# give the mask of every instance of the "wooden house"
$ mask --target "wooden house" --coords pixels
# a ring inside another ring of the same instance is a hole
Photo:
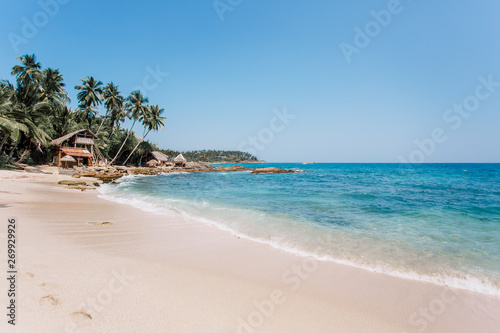
[[[95,145],[94,140],[99,138],[89,130],[85,129],[81,129],[58,138],[51,141],[51,143],[54,147],[52,157],[52,164],[56,166],[60,166],[62,165],[66,167],[81,166],[91,166],[96,164],[95,153]]]

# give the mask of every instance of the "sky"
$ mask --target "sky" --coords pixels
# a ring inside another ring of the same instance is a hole
[[[111,81],[118,85],[125,96],[138,88],[148,97],[150,102],[164,108],[167,119],[164,130],[147,137],[162,148],[182,151],[200,149],[244,150],[253,153],[263,160],[277,162],[500,162],[500,26],[498,1],[361,0],[355,1],[251,0],[86,1],[60,0],[21,1],[1,0],[0,27],[0,78],[15,81],[9,71],[18,63],[17,56],[35,53],[42,66],[59,69],[64,76],[73,109],[77,107],[75,86],[86,76],[92,76],[106,84]]]

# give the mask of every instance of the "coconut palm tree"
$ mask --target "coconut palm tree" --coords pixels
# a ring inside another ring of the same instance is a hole
[[[126,118],[130,118],[124,107],[124,103],[125,99],[124,100],[122,96],[123,101],[121,106],[114,109],[111,112],[110,118],[111,122],[111,132],[108,138],[110,138],[115,133],[116,129],[120,128],[120,124],[124,122]]]
[[[79,109],[84,115],[90,125],[94,116],[95,116],[96,112],[94,108],[102,104],[103,99],[103,95],[102,82],[96,80],[91,76],[81,79],[82,85],[75,86],[75,89],[80,90],[77,96],[79,103]]]
[[[57,111],[53,119],[52,120],[53,126],[55,133],[54,137],[59,137],[79,129],[84,128],[86,124],[82,124],[82,123],[78,121],[78,117],[76,112],[69,107],[65,106]]]
[[[58,69],[53,69],[49,68],[41,72],[42,76],[40,88],[41,92],[40,95],[40,99],[43,101],[52,103],[56,107],[64,107],[70,100],[65,89],[65,84],[63,81],[63,77],[60,73]]]
[[[9,91],[6,87],[2,87],[0,91],[0,131],[2,134],[2,140],[0,143],[0,152],[1,152],[6,141],[10,137],[15,141],[17,140],[20,134],[20,131],[28,131],[27,127],[16,119],[17,118],[14,114],[15,111],[13,106],[12,99],[12,91]]]
[[[106,109],[106,113],[102,120],[100,125],[96,133],[97,136],[104,122],[108,118],[108,114],[112,116],[118,112],[117,110],[123,109],[124,99],[120,94],[120,91],[118,90],[118,86],[114,85],[112,81],[106,85],[103,91],[103,96],[104,104]],[[111,118],[111,128],[113,128],[115,123],[115,119]]]
[[[138,139],[138,142],[127,158],[123,163],[124,166],[128,161],[140,144],[144,141],[146,137],[150,132],[152,130],[155,132],[164,127],[164,120],[167,118],[160,115],[164,112],[164,109],[161,109],[158,105],[154,105],[149,107],[149,111],[144,117],[142,121],[144,126],[144,130],[143,137]]]
[[[34,144],[37,149],[42,145],[46,145],[50,139],[43,126],[35,123],[36,115],[44,113],[48,106],[46,103],[40,102],[34,106],[30,107],[22,103],[13,104],[12,100],[14,100],[14,92],[7,89],[0,89],[0,131],[4,134],[0,145],[0,151],[2,151],[4,145],[9,137],[15,142],[22,139],[28,144],[25,148],[25,153]]]
[[[12,75],[16,76],[18,86],[18,90],[22,93],[20,95],[24,98],[26,98],[29,92],[28,86],[35,85],[38,89],[42,78],[41,67],[40,63],[36,61],[36,57],[34,54],[30,55],[26,54],[17,58],[21,61],[22,65],[17,65],[13,67],[11,74]]]
[[[126,109],[129,114],[129,116],[133,121],[132,125],[126,137],[118,151],[115,156],[109,164],[113,164],[120,154],[123,147],[128,139],[137,120],[142,120],[144,116],[149,112],[149,108],[147,104],[150,100],[146,97],[144,97],[140,90],[136,90],[131,93],[129,97],[127,97],[127,102],[125,106]]]

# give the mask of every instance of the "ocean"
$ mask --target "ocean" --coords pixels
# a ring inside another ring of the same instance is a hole
[[[500,297],[500,164],[324,164],[306,165],[294,163],[245,164],[249,167],[271,166],[297,170],[292,174],[252,175],[248,172],[196,173],[173,173],[156,176],[129,176],[119,179],[116,184],[108,184],[101,187],[101,197],[164,215],[183,215],[242,237],[266,244],[302,256],[311,256],[320,260],[331,261],[395,276],[425,281]]]

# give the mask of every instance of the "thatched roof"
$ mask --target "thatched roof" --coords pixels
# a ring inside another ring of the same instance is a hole
[[[147,165],[150,166],[154,166],[158,165],[159,162],[156,160],[151,160],[147,162]]]
[[[80,133],[85,132],[90,135],[95,139],[98,139],[98,137],[89,130],[87,129],[80,129],[82,130],[78,130],[65,135],[59,138],[55,139],[50,142],[52,144],[50,145],[55,145],[59,146],[63,144],[62,143],[75,135],[79,134]]]
[[[167,162],[168,160],[168,155],[167,157],[164,153],[157,151],[150,152],[151,153],[157,161],[163,162]]]
[[[62,160],[60,161],[67,162],[76,162],[76,160],[70,155],[66,155],[60,159]]]
[[[174,162],[179,163],[184,163],[188,161],[182,156],[184,155],[180,154],[174,159]]]

